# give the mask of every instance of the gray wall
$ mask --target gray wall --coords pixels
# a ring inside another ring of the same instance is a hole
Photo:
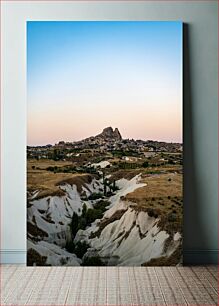
[[[25,232],[26,228],[25,169],[26,123],[26,35],[26,20],[180,20],[184,22],[184,150],[184,168],[185,172],[184,187],[185,203],[184,214],[184,246],[185,262],[217,262],[218,205],[217,192],[218,181],[217,172],[217,105],[218,97],[217,86],[218,82],[217,33],[217,1],[150,1],[76,2],[27,2],[14,2],[4,1],[2,5],[2,63],[1,67],[3,76],[2,85],[2,188],[1,215],[2,220],[1,243],[2,262],[25,262],[26,236]]]

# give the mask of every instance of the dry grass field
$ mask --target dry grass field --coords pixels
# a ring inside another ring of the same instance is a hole
[[[128,195],[127,194],[127,199],[131,200],[133,199],[142,200],[154,197],[156,198],[163,197],[169,197],[167,196],[175,197],[173,196],[181,197],[182,195],[182,175],[175,173],[168,173],[166,174],[155,174],[150,176],[144,175],[142,177],[141,182],[146,184],[146,186],[137,189],[133,192]]]
[[[166,174],[162,174],[158,175],[146,176],[142,178],[141,182],[145,182],[146,186],[136,189],[134,192],[130,193],[124,197],[124,200],[134,203],[130,205],[130,206],[137,211],[147,211],[149,215],[159,219],[159,227],[168,232],[172,237],[174,233],[178,232],[182,232],[183,205],[182,196],[182,175],[175,173],[170,173]]]
[[[64,173],[60,172],[56,173],[46,170],[47,167],[53,166],[62,167],[71,165],[71,163],[64,161],[42,160],[36,161],[38,160],[28,160],[27,165],[27,191],[32,192],[38,190],[39,192],[35,199],[45,197],[49,195],[54,196],[56,195],[59,196],[65,195],[64,191],[59,188],[59,186],[66,182],[73,184],[74,182],[78,187],[79,189],[84,180],[89,180],[89,175],[84,174],[72,173]],[[80,178],[84,177],[84,179]]]
[[[49,159],[42,159],[38,160],[34,159],[28,159],[27,162],[27,171],[33,170],[32,169],[32,167],[35,167],[35,169],[39,168],[43,170],[45,170],[47,167],[52,166],[62,167],[67,166],[72,164],[71,162],[67,161],[56,161]]]

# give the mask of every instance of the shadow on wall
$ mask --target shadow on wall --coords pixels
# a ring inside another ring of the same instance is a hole
[[[184,207],[183,246],[184,264],[200,264],[206,262],[206,257],[203,250],[197,250],[197,254],[195,254],[194,247],[195,242],[198,237],[202,237],[202,240],[207,239],[208,235],[202,226],[200,204],[201,201],[199,193],[198,179],[197,166],[195,157],[196,155],[196,151],[194,137],[194,129],[193,125],[194,121],[194,111],[191,79],[190,64],[190,46],[189,25],[184,23],[183,28],[183,103],[183,134],[184,156],[184,181],[183,185],[184,191]]]

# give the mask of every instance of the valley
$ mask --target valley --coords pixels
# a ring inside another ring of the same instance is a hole
[[[27,265],[106,266],[171,265],[181,264],[183,202],[182,197],[182,144],[177,144],[160,142],[123,139],[118,129],[114,130],[110,127],[103,130],[101,134],[87,138],[81,141],[69,143],[61,142],[55,145],[27,147]]]

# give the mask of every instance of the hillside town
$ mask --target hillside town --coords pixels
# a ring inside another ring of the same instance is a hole
[[[108,153],[114,155],[144,157],[152,156],[159,152],[182,153],[182,144],[178,143],[171,143],[149,140],[145,140],[123,139],[117,127],[114,131],[112,127],[107,127],[99,134],[79,141],[71,142],[60,141],[54,145],[49,144],[42,146],[27,146],[27,158],[45,159],[66,160],[71,160],[80,156],[86,153],[99,154],[104,154]]]

